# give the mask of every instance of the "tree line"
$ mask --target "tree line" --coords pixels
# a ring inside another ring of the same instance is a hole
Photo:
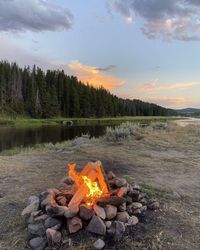
[[[32,68],[28,67],[21,68],[15,63],[10,63],[6,61],[0,61],[0,113],[3,113],[13,115],[27,115],[36,118],[48,118],[57,116],[70,117],[95,117],[118,116],[152,116],[169,115],[173,112],[158,105],[136,100],[122,99],[112,94],[107,90],[102,87],[96,88],[88,84],[84,84],[76,78],[78,77],[66,75],[63,70],[47,70],[45,73],[41,68],[34,66]]]

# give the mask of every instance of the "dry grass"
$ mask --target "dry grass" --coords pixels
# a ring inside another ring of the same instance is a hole
[[[102,138],[82,141],[81,143],[66,143],[58,144],[54,147],[39,149],[32,149],[27,152],[23,151],[17,155],[0,157],[0,198],[0,232],[0,249],[17,249],[21,250],[25,249],[25,239],[26,235],[24,223],[20,216],[21,211],[25,205],[27,198],[34,193],[38,193],[50,187],[55,187],[67,170],[67,162],[74,161],[80,165],[92,160],[101,160],[106,168],[113,170],[116,174],[125,176],[132,182],[136,182],[142,185],[145,191],[151,196],[158,197],[161,202],[161,212],[150,214],[147,218],[147,222],[142,223],[127,233],[121,241],[115,243],[111,241],[110,246],[115,245],[115,249],[164,249],[178,250],[187,249],[195,250],[199,249],[200,241],[200,168],[200,127],[192,126],[182,128],[171,124],[165,129],[142,129],[143,140],[135,140],[133,135],[127,140],[123,140],[118,144],[109,142]],[[79,249],[90,249],[90,245],[83,245]]]

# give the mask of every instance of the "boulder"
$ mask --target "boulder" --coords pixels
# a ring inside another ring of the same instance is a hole
[[[45,228],[43,224],[44,223],[39,222],[39,223],[30,224],[28,225],[28,229],[29,233],[33,234],[34,235],[43,236],[45,233]]]
[[[55,218],[50,217],[48,218],[47,218],[44,225],[45,225],[45,228],[51,228],[55,226],[59,225],[60,228],[62,226],[62,222],[59,220]]]
[[[81,230],[83,226],[82,224],[82,220],[78,217],[74,217],[72,218],[67,220],[68,229],[70,233],[74,233],[80,230],[80,228]]]
[[[79,215],[83,220],[90,220],[94,214],[94,210],[87,206],[88,205],[83,204],[81,206],[80,204]]]
[[[116,207],[112,205],[106,205],[105,209],[106,219],[111,220],[114,218],[115,218],[115,217],[117,213],[117,207]]]
[[[120,188],[120,187],[127,186],[127,182],[125,178],[116,178],[115,181],[115,185]]]
[[[95,212],[96,215],[104,220],[106,218],[106,214],[104,208],[97,205],[94,205],[93,208]]]
[[[94,215],[88,225],[86,229],[88,231],[92,233],[94,233],[100,235],[105,235],[106,233],[106,226],[100,217],[99,217],[95,215]]]
[[[118,212],[116,218],[117,221],[120,221],[124,223],[127,223],[129,218],[130,218],[129,214],[128,213],[124,211],[125,212]]]
[[[61,241],[62,237],[61,233],[58,231],[51,228],[48,228],[46,231],[47,240],[50,247],[51,246],[58,245]]]
[[[29,245],[32,250],[41,250],[45,249],[47,245],[47,241],[46,238],[42,237],[37,237],[35,238],[34,238],[29,241]]]
[[[95,249],[99,249],[100,250],[104,248],[105,244],[105,242],[101,239],[99,239],[96,241],[95,242],[93,245]]]

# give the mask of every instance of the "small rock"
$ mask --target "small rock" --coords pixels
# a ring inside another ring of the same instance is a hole
[[[116,178],[115,181],[115,185],[120,188],[121,187],[128,185],[127,184],[127,183],[126,179],[122,178]]]
[[[102,220],[98,216],[94,215],[88,225],[86,229],[87,231],[97,234],[101,235],[105,235],[106,233],[106,226]]]
[[[137,217],[135,216],[131,216],[128,220],[127,224],[125,225],[129,226],[133,226],[137,224],[138,224],[139,221]]]
[[[124,223],[127,223],[129,218],[130,218],[129,214],[126,212],[118,212],[116,218],[117,221],[120,221]]]
[[[133,190],[129,192],[128,195],[132,198],[133,202],[135,202],[139,201],[139,196],[140,192],[137,190]]]
[[[69,218],[67,222],[68,226],[68,229],[70,233],[74,233],[80,230],[81,228],[82,230],[82,220],[78,217],[74,217],[70,219]]]
[[[126,198],[126,201],[127,205],[133,204],[132,203],[133,201],[131,197],[127,195],[125,198]]]
[[[85,220],[90,220],[94,214],[94,210],[87,206],[88,205],[83,204],[79,206],[81,207],[80,208],[79,215],[80,217]]]
[[[107,176],[108,180],[112,180],[112,179],[116,178],[116,175],[111,171],[110,170],[107,174]]]
[[[117,212],[117,207],[111,205],[107,205],[105,208],[106,219],[111,220],[116,216]]]
[[[131,186],[133,187],[132,188],[135,190],[136,190],[140,191],[141,189],[141,187],[139,185],[135,184]]]
[[[44,222],[48,217],[48,215],[46,214],[42,214],[44,215],[41,215],[37,217],[34,218],[34,221],[37,222]]]
[[[119,211],[123,212],[126,211],[126,203],[124,203],[119,206]]]
[[[155,201],[153,202],[149,204],[148,203],[148,208],[152,210],[156,210],[159,209],[159,202],[157,201]]]
[[[67,209],[65,209],[64,216],[64,217],[68,219],[69,218],[71,218],[77,215],[79,211],[79,208],[78,207],[73,209],[73,210],[67,207]]]
[[[132,213],[135,215],[139,216],[142,212],[141,213],[141,209],[137,208],[138,209],[134,209]]]
[[[57,225],[59,225],[61,228],[62,222],[61,221],[55,218],[50,217],[46,219],[45,224],[45,228],[51,228]]]
[[[39,198],[36,196],[31,196],[30,198],[29,196],[28,202],[28,206],[23,210],[21,214],[22,216],[29,215],[33,212],[36,212],[39,208]]]
[[[125,187],[121,187],[117,193],[118,198],[119,197],[122,197],[126,195],[127,193],[127,188]]]
[[[142,205],[146,205],[147,203],[147,199],[146,198],[142,198],[140,201],[141,204],[142,202]]]
[[[40,222],[40,223],[29,224],[28,226],[28,230],[31,234],[35,235],[42,236],[45,234],[45,229],[44,225]]]
[[[142,207],[143,205],[141,203],[137,202],[133,202],[132,205],[133,210],[134,209],[138,209]]]
[[[110,221],[105,221],[106,228],[109,229],[111,228],[112,222]]]
[[[95,242],[93,245],[95,249],[99,249],[100,250],[104,248],[105,244],[105,242],[101,239],[99,239],[96,241]]]
[[[97,216],[103,219],[107,218],[106,217],[106,214],[104,208],[101,207],[97,205],[94,205],[93,208]]]
[[[126,228],[125,227],[124,223],[120,221],[113,221],[111,227],[108,231],[108,233],[109,233],[115,236],[116,238],[116,236],[118,237],[122,236],[125,231]]]
[[[142,213],[146,212],[147,208],[147,206],[145,205],[141,208],[140,209]]]
[[[46,230],[46,234],[49,246],[53,246],[58,244],[62,241],[61,240],[62,237],[60,232],[51,228],[49,228]]]
[[[41,237],[37,237],[32,239],[29,241],[29,246],[30,246],[32,250],[41,250],[45,249],[45,248],[47,245],[47,240],[45,238]]]

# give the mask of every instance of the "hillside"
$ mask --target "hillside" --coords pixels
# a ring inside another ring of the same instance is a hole
[[[97,117],[120,116],[152,116],[169,115],[171,111],[155,104],[144,102],[137,100],[122,99],[112,94],[104,88],[95,88],[89,85],[86,85],[81,82],[74,76],[65,75],[64,71],[53,70],[48,70],[45,72],[41,69],[35,66],[33,68],[27,67],[23,69],[19,67],[16,63],[11,63],[4,61],[0,61],[0,113],[5,113],[11,115],[27,115],[36,118],[47,118],[56,116],[71,117]]]
[[[200,109],[194,108],[186,108],[184,109],[176,110],[178,114],[183,115],[200,115]]]

